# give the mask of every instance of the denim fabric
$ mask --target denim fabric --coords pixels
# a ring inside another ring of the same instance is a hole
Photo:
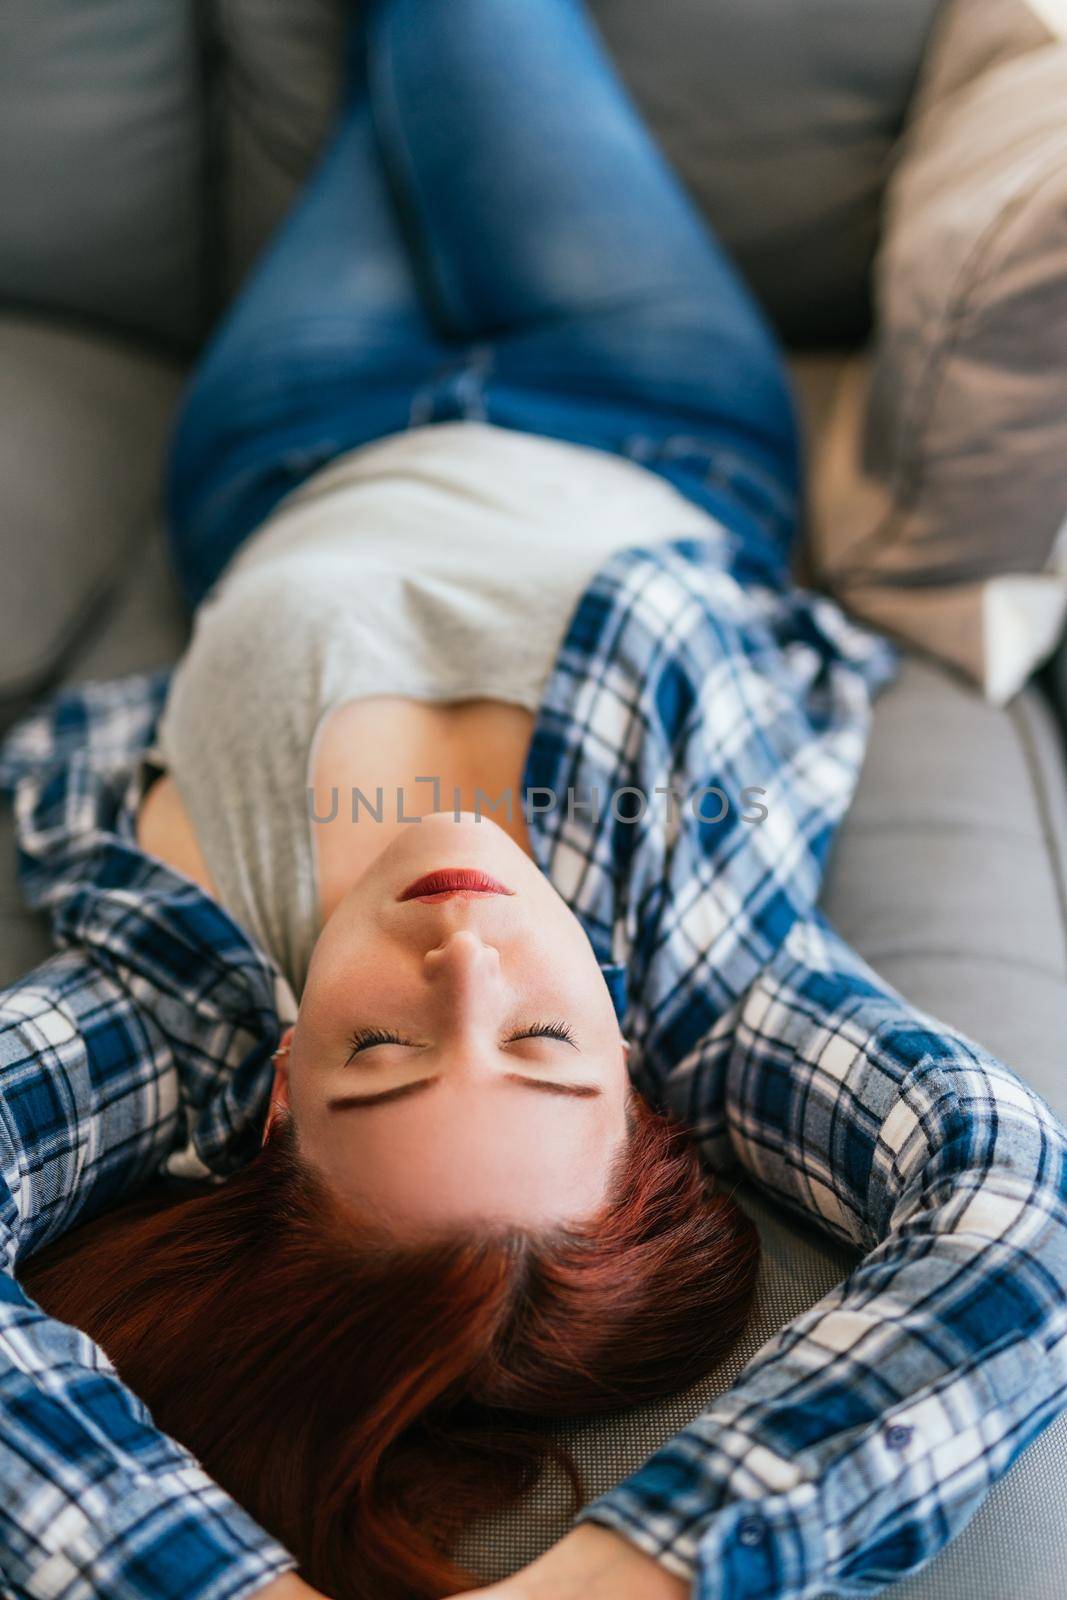
[[[305,190],[205,351],[183,399],[168,466],[168,512],[173,554],[189,604],[197,604],[238,546],[286,494],[343,451],[413,426],[468,417],[617,453],[643,463],[736,531],[758,563],[780,571],[795,531],[798,482],[797,428],[786,368],[769,325],[648,134],[578,0],[385,0],[351,31],[348,91],[335,134]]]

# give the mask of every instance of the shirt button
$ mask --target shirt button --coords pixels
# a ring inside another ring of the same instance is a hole
[[[738,1527],[738,1536],[741,1543],[746,1546],[752,1547],[762,1542],[764,1536],[765,1526],[762,1518],[754,1515],[749,1515],[742,1518]]]
[[[888,1448],[895,1450],[901,1450],[910,1442],[913,1430],[910,1426],[895,1424],[886,1428],[885,1439]]]

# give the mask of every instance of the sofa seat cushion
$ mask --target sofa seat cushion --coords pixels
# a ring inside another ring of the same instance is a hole
[[[173,363],[109,338],[25,316],[0,316],[0,479],[4,486],[2,549],[3,581],[0,585],[0,724],[2,728],[71,661],[80,639],[124,575],[131,555],[144,538],[158,498],[162,452],[182,373]]]
[[[876,704],[874,727],[854,802],[831,855],[822,896],[823,908],[842,934],[881,975],[917,1006],[963,1031],[1020,1073],[1067,1120],[1067,1075],[1064,1071],[1064,1041],[1067,1037],[1067,783],[1061,738],[1047,701],[1037,688],[1027,688],[1005,709],[995,709],[933,662],[910,657]]]

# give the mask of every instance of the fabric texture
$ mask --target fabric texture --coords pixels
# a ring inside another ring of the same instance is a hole
[[[814,527],[816,572],[857,614],[963,669],[994,704],[1005,704],[1057,642],[1067,613],[1067,106],[1067,42],[1024,0],[953,0],[936,35],[901,156],[887,193],[885,237],[878,264],[879,324],[872,367],[857,361],[831,429]]]
[[[321,923],[315,819],[332,811],[326,791],[311,805],[318,734],[333,708],[366,695],[394,694],[432,702],[485,698],[515,703],[536,714],[568,617],[592,575],[614,548],[703,533],[715,523],[664,480],[620,457],[475,421],[415,428],[342,456],[287,498],[236,554],[195,614],[193,637],[176,670],[158,736],[159,760],[177,783],[220,900],[275,958],[299,999]],[[367,805],[392,807],[393,796],[368,788]],[[350,806],[334,789],[333,808]]]
[[[218,26],[225,45],[216,86],[220,229],[227,301],[233,297],[291,206],[326,141],[339,105],[343,72],[345,0],[216,0]]]
[[[1002,1059],[1014,1062],[1062,1118],[1067,1118],[1067,1074],[1064,1070],[1064,1041],[1067,1037],[1067,809],[1062,734],[1043,695],[1031,687],[1004,710],[995,710],[935,663],[911,657],[879,703],[858,791],[828,863],[821,904],[841,934],[911,1002],[949,1020]]]
[[[744,1171],[782,1205],[864,1254],[842,1283],[767,1343],[723,1395],[580,1515],[615,1527],[693,1583],[698,1600],[775,1594],[780,1599],[893,1578],[918,1566],[966,1522],[989,1488],[1067,1400],[1062,1309],[1067,1288],[1064,1132],[1040,1098],[972,1040],[910,1006],[847,947],[815,906],[827,847],[855,786],[874,691],[892,669],[893,653],[821,596],[752,582],[726,529],[719,540],[681,541],[612,556],[582,597],[546,690],[525,774],[524,790],[683,792],[766,786],[764,823],[711,825],[683,801],[666,828],[645,812],[626,826],[588,806],[532,812],[531,831],[539,864],[576,911],[598,956],[627,966],[637,1087],[690,1121],[712,1168]],[[133,827],[145,752],[166,697],[166,672],[69,690],[18,726],[3,747],[0,780],[17,795],[23,892],[50,913],[61,953],[2,996],[8,1264],[160,1168],[225,1174],[252,1156],[269,1092],[270,1054],[296,1005],[274,963],[193,883],[135,848]],[[32,1594],[42,1560],[69,1561],[60,1495],[76,1506],[86,1473],[107,1477],[115,1441],[94,1433],[91,1447],[59,1465],[43,1414],[24,1407],[20,1453],[5,1476],[10,1505],[31,1504],[47,1482],[54,1518],[15,1517],[7,1571]],[[51,1367],[50,1399],[68,1418],[95,1401],[127,1419],[137,1408],[81,1346],[81,1364]],[[222,1537],[207,1571],[235,1596],[288,1557],[265,1533],[246,1563]],[[3,1311],[45,1361],[55,1326],[11,1290]],[[163,1493],[149,1528],[159,1537],[191,1511]],[[133,1593],[171,1593],[144,1560]],[[173,1462],[173,1445],[136,1434],[150,1460]],[[106,1562],[127,1558],[120,1536]]]
[[[180,383],[180,370],[173,364],[103,336],[62,327],[27,315],[0,315],[0,476],[4,487],[3,530],[0,540],[0,727],[47,686],[121,578],[157,504],[164,439]]]
[[[208,217],[203,180],[205,131],[197,5],[184,0],[8,0],[0,9],[0,302],[92,321],[188,350],[205,332]]]

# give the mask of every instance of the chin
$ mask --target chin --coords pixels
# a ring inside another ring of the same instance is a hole
[[[504,831],[492,817],[484,813],[480,814],[472,810],[464,810],[457,812],[450,808],[428,813],[423,820],[423,824],[450,828],[454,830],[469,830],[481,833],[487,831],[507,837]]]
[[[394,843],[399,847],[409,844],[417,849],[432,845],[435,850],[442,840],[452,847],[498,850],[505,849],[510,853],[523,854],[514,840],[492,817],[472,811],[455,811],[448,809],[425,814],[420,825],[414,825]]]

